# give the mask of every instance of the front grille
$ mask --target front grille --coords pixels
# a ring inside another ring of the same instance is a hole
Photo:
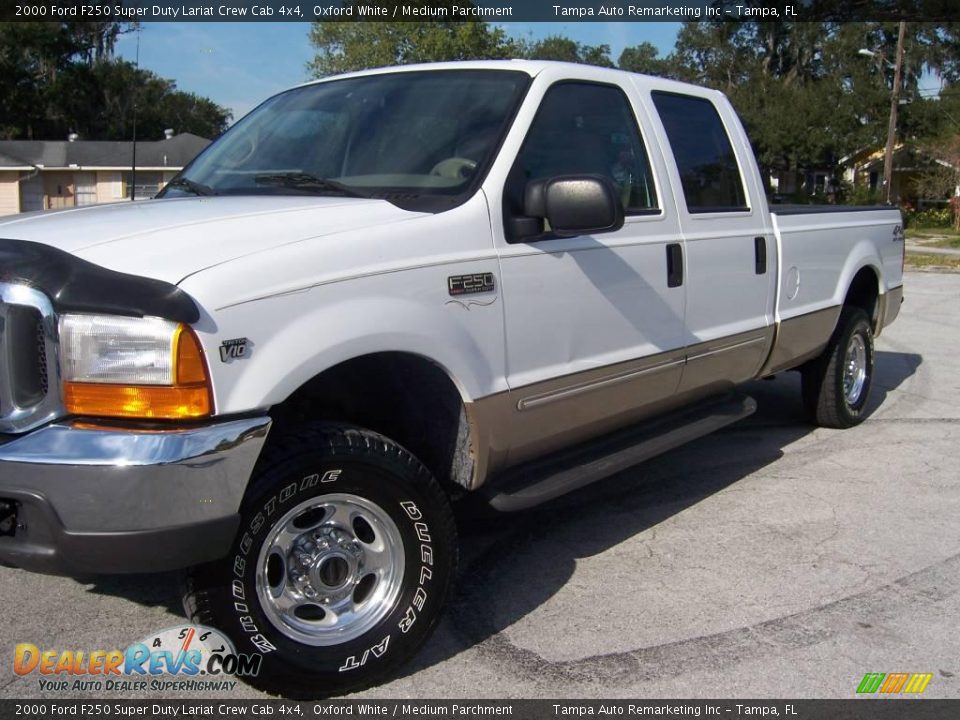
[[[43,334],[42,317],[37,309],[31,307],[12,305],[7,310],[5,321],[6,328],[5,339],[10,372],[14,380],[11,384],[13,405],[20,408],[28,408],[40,403],[46,395],[47,389],[43,379],[46,374],[45,361],[45,347],[37,342],[38,331]]]
[[[49,300],[40,291],[21,285],[0,283],[0,433],[15,433],[27,431],[56,417],[61,411],[56,353],[56,318]]]
[[[33,340],[36,353],[37,380],[40,391],[45,397],[49,389],[49,375],[47,367],[47,363],[46,332],[43,320],[38,313],[33,330]]]

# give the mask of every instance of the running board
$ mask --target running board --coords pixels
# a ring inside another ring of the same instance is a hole
[[[753,414],[757,406],[754,398],[738,393],[711,399],[696,406],[632,427],[542,459],[530,462],[508,470],[487,484],[481,492],[486,496],[490,506],[499,512],[513,512],[527,509],[553,499],[634,466],[653,457],[692,441]]]

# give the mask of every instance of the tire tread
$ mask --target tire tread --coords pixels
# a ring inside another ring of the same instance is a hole
[[[836,380],[840,377],[846,344],[844,340],[856,325],[864,321],[869,329],[869,320],[865,311],[859,307],[843,306],[836,328],[821,356],[812,361],[802,372],[802,391],[804,408],[811,422],[821,427],[840,429],[850,428],[863,420],[863,414],[852,415],[847,408],[845,399],[842,395],[842,384]],[[872,335],[867,331],[868,353],[872,353]],[[870,387],[869,382],[862,392],[869,393]]]

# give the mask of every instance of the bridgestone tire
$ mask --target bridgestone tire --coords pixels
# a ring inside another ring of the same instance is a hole
[[[843,429],[858,425],[865,417],[874,371],[874,340],[869,318],[862,309],[848,306],[843,308],[836,328],[827,346],[821,356],[806,366],[802,373],[802,390],[805,409],[811,422],[822,427]],[[863,375],[851,371],[851,367],[862,367]],[[860,382],[851,382],[851,377],[860,377]]]
[[[458,551],[455,523],[447,497],[424,465],[401,446],[375,432],[348,426],[323,424],[272,441],[264,452],[241,509],[241,524],[230,554],[220,561],[191,569],[185,574],[183,601],[187,616],[196,623],[218,628],[234,641],[238,652],[263,654],[260,675],[246,680],[265,691],[295,698],[317,698],[359,690],[383,680],[418,651],[436,625],[455,577]],[[296,595],[306,581],[311,583],[305,593],[342,583],[342,601],[357,609],[328,615],[307,606],[307,623],[322,622],[324,617],[336,618],[333,631],[311,625],[307,633],[318,633],[324,644],[304,642],[295,627],[304,608],[278,610],[272,604],[274,582]],[[369,558],[390,558],[384,565],[399,571],[383,575],[382,585],[393,592],[378,600],[376,585],[366,594],[358,593],[367,576],[351,585],[351,577],[361,577]],[[276,552],[284,528],[309,527],[321,517],[327,517],[305,541],[300,534],[288,557]],[[315,550],[309,575],[299,575],[304,546]],[[346,547],[355,575],[345,575],[346,562],[329,558]],[[335,534],[340,545],[323,544],[322,533]],[[350,508],[370,508],[370,523],[361,517]],[[339,504],[347,509],[341,517],[330,514]],[[367,620],[350,625],[342,619],[355,616]],[[341,638],[340,629],[356,636]],[[299,510],[302,505],[321,510]]]

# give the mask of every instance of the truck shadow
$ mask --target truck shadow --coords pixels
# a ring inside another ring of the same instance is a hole
[[[527,512],[492,516],[462,506],[457,509],[461,540],[460,584],[436,633],[415,659],[401,670],[402,676],[412,675],[481,644],[545,604],[571,580],[578,559],[595,556],[658,524],[782,458],[783,448],[815,431],[806,421],[801,403],[799,373],[784,373],[772,379],[746,384],[743,389],[758,401],[758,411],[744,421],[601,482]],[[144,606],[166,608],[174,617],[182,617],[176,573],[100,577],[86,580],[88,592],[118,596]],[[870,409],[871,414],[921,366],[921,355],[878,350]],[[510,579],[519,576],[530,578],[520,589]]]
[[[461,536],[461,565],[459,587],[437,632],[421,653],[401,671],[406,677],[487,641],[546,603],[571,580],[578,560],[600,554],[680,513],[780,459],[786,446],[816,431],[806,420],[800,399],[800,373],[783,373],[776,378],[747,384],[743,389],[758,401],[758,411],[744,421],[601,482],[527,512],[492,516],[465,507],[457,509]],[[870,413],[875,412],[892,392],[916,372],[923,359],[917,354],[877,351]],[[497,642],[496,652],[510,652],[509,642]],[[520,588],[515,581],[517,577],[530,578]]]

